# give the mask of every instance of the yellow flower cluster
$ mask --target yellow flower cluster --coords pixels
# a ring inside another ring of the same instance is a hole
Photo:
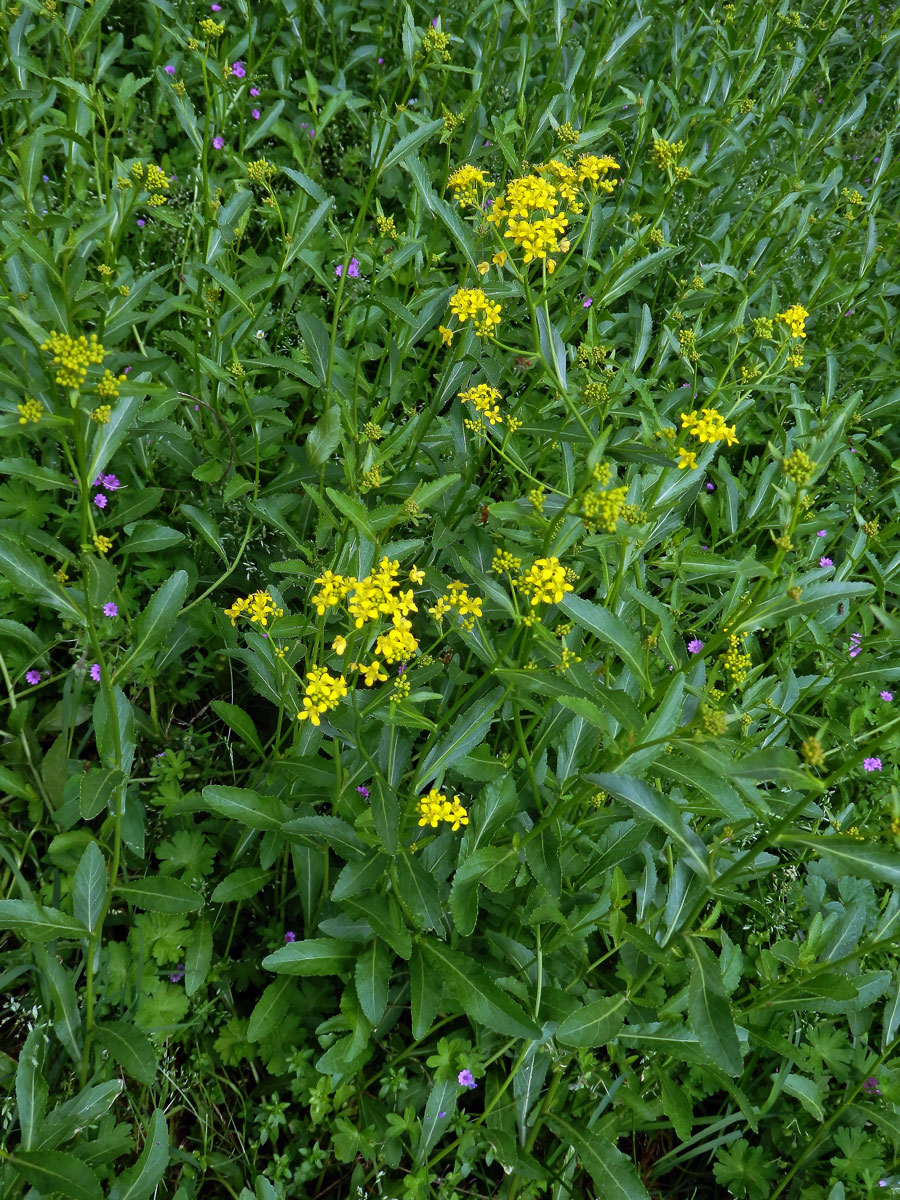
[[[627,484],[598,493],[588,493],[583,499],[583,521],[586,527],[597,526],[609,533],[615,533],[617,520],[622,516],[628,490]]]
[[[449,35],[430,26],[426,31],[423,38],[423,48],[425,55],[433,53],[440,56],[444,62],[450,62],[451,56],[449,49],[450,41]]]
[[[297,713],[297,719],[301,721],[309,719],[314,726],[320,726],[320,715],[334,709],[343,697],[347,695],[347,684],[343,675],[332,676],[325,667],[313,667],[306,675],[305,694],[303,700],[303,711]]]
[[[251,181],[260,184],[264,184],[269,180],[274,177],[277,172],[277,167],[263,158],[249,162],[247,169],[248,176]]]
[[[654,164],[661,170],[665,170],[675,165],[678,157],[684,149],[684,141],[670,142],[664,139],[655,138],[653,144],[651,152]]]
[[[462,619],[462,628],[470,631],[474,626],[475,619],[483,616],[482,607],[484,598],[470,595],[467,586],[460,581],[454,581],[448,584],[446,595],[439,596],[434,605],[427,610],[429,614],[439,621],[448,613],[455,609]]]
[[[270,617],[283,617],[283,610],[276,606],[271,595],[266,591],[258,591],[244,598],[238,597],[230,608],[223,610],[230,619],[233,627],[237,617],[247,616],[252,623],[257,623],[265,627]]]
[[[107,368],[97,386],[97,392],[100,396],[110,398],[117,398],[119,394],[119,387],[127,381],[127,377],[124,373],[117,377],[112,374]]]
[[[739,442],[736,436],[736,426],[727,426],[720,414],[715,408],[703,408],[699,418],[696,410],[680,414],[682,429],[687,429],[700,443],[712,444],[724,439],[729,447]]]
[[[458,394],[462,403],[470,402],[480,415],[480,420],[476,422],[465,421],[466,426],[470,428],[478,427],[479,431],[484,431],[484,421],[487,420],[492,426],[502,424],[504,419],[499,407],[498,403],[502,398],[499,391],[487,384],[483,383]]]
[[[486,189],[492,185],[490,180],[486,176],[484,171],[469,164],[463,164],[453,172],[448,181],[448,185],[452,190],[456,201],[462,206],[470,205],[479,206],[479,189]]]
[[[47,340],[42,344],[41,349],[51,353],[53,363],[57,369],[56,380],[62,387],[79,388],[86,378],[88,367],[92,364],[102,364],[105,353],[104,347],[99,342],[96,334],[91,334],[89,340],[82,335],[76,339],[67,334],[52,331]]]
[[[738,635],[732,634],[729,637],[729,648],[722,657],[721,661],[724,668],[730,676],[734,685],[739,685],[743,683],[751,663],[751,656],[745,652],[741,639],[747,634]]]
[[[561,602],[565,593],[573,591],[572,585],[567,582],[566,571],[556,556],[537,560],[528,568],[517,582],[518,588],[528,597],[533,608],[539,603],[554,604]]]
[[[784,312],[776,314],[777,318],[787,324],[790,330],[791,336],[795,338],[806,338],[806,334],[804,330],[805,321],[810,315],[800,304],[794,304]]]
[[[98,424],[104,425],[110,423],[112,409],[109,404],[102,404],[97,406],[90,412],[89,416],[90,420]]]
[[[490,570],[498,574],[505,573],[511,573],[520,569],[522,560],[518,557],[507,551],[500,549],[495,549]]]
[[[619,170],[621,166],[610,156],[580,155],[576,166],[579,184],[590,183],[598,190],[611,194],[619,180],[606,178],[610,171]]]
[[[549,256],[554,253],[566,253],[570,245],[569,239],[559,236],[565,233],[569,221],[565,214],[560,213],[555,216],[547,217],[531,222],[524,220],[510,220],[505,236],[512,239],[513,243],[524,251],[523,260],[526,264],[535,259],[547,260],[548,271],[553,274],[557,261]]]
[[[160,191],[169,190],[170,186],[169,180],[164,171],[152,162],[147,164],[146,169],[144,182],[147,189],[151,191]]]
[[[210,18],[204,18],[200,23],[200,28],[205,35],[209,38],[221,37],[225,30],[224,24],[218,23]]]
[[[480,337],[491,337],[495,328],[500,322],[501,304],[491,303],[481,288],[471,289],[461,288],[450,298],[450,309],[452,314],[457,317],[461,325],[472,318],[476,334]]]
[[[20,415],[19,420],[19,425],[25,425],[29,423],[37,423],[41,420],[44,410],[43,405],[38,401],[28,397],[25,402],[17,405],[17,409]]]
[[[433,788],[426,795],[420,799],[418,805],[418,810],[421,815],[418,823],[420,827],[428,825],[435,829],[441,821],[450,824],[453,831],[469,823],[467,810],[463,806],[458,795],[454,794],[452,802],[448,800],[446,795]]]

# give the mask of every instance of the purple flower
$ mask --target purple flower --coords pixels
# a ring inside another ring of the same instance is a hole
[[[822,531],[817,531],[816,537],[823,537],[827,536],[827,530],[820,530]]]
[[[257,87],[251,87],[249,93],[251,97],[255,98],[260,95],[260,89]]]
[[[212,12],[217,12],[221,11],[221,5],[214,3],[212,3],[210,7]]]
[[[861,634],[857,633],[850,633],[850,641],[849,654],[851,658],[855,657],[861,652]]]
[[[213,138],[213,147],[218,150],[224,149],[225,143],[224,138],[220,135],[218,135]]]
[[[94,480],[91,485],[93,487],[98,488],[103,486],[103,476],[101,475]]]
[[[869,1095],[880,1095],[881,1091],[878,1087],[878,1078],[873,1076],[866,1079],[863,1085],[863,1091]]]
[[[432,27],[437,27],[438,22],[438,18],[434,17],[432,20]]]
[[[32,686],[37,685],[41,679],[41,672],[33,669],[27,671],[25,677],[27,683]]]
[[[171,76],[175,74],[175,69],[174,65],[166,65],[164,68],[165,73]]]
[[[118,614],[118,606],[113,602],[108,602],[103,605],[103,612],[106,617],[116,617]]]
[[[715,484],[711,482],[707,482],[705,486],[708,492],[714,492],[716,489]]]
[[[384,61],[384,57],[379,57],[378,60],[378,65],[382,65]]]
[[[246,70],[241,60],[238,60],[232,64],[232,72],[235,77],[242,78],[246,76]]]
[[[472,1089],[476,1088],[477,1084],[474,1077],[469,1069],[462,1069],[458,1075],[458,1081],[459,1085]]]
[[[370,794],[370,790],[366,785],[361,785],[356,788],[357,792],[363,796],[364,798],[368,799]]]
[[[882,762],[880,757],[866,757],[863,763],[864,768],[867,772],[882,771]]]
[[[294,931],[286,931],[284,935],[284,939],[285,943],[292,943],[296,941],[296,937]]]
[[[703,650],[704,644],[700,639],[692,639],[687,645],[687,649],[689,653],[694,654],[698,653]]]
[[[102,486],[108,490],[113,491],[117,489],[122,485],[114,474],[103,475]]]
[[[354,257],[351,260],[348,266],[348,277],[358,278],[360,273],[359,270],[359,261]]]
[[[593,303],[593,299],[589,296],[585,296],[583,300],[583,308],[587,309],[591,307]]]
[[[94,663],[90,669],[90,678],[96,682],[99,682],[101,678],[101,667],[99,663]]]
[[[143,219],[138,217],[137,221],[137,225],[139,228],[143,228],[147,222]]]
[[[880,699],[886,702],[891,702],[893,699],[893,695],[890,691],[884,690],[880,692]]]
[[[404,673],[407,667],[407,663],[403,663],[398,666],[398,677],[401,677]]]
[[[177,984],[184,978],[185,966],[183,963],[178,963],[175,970],[170,976],[170,980],[173,984]]]
[[[108,500],[106,496],[102,493],[99,493],[93,497],[93,502],[98,508],[103,509],[107,506]]]
[[[47,183],[48,182],[50,181],[48,175],[44,174],[45,175],[42,175],[43,182]]]
[[[251,115],[254,120],[259,120],[261,115],[260,110],[254,107],[251,111]]]
[[[822,556],[819,561],[819,567],[825,568],[833,566],[833,561],[830,557]]]

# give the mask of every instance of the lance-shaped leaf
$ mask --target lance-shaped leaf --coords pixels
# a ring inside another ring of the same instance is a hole
[[[703,1048],[713,1062],[733,1077],[740,1075],[743,1065],[739,1041],[724,986],[719,962],[702,939],[686,936],[684,940],[693,958],[689,987],[688,1010],[692,1025]]]
[[[452,949],[437,939],[422,936],[419,942],[424,954],[471,1021],[503,1035],[531,1039],[540,1037],[540,1029],[515,1000],[497,986],[482,967],[472,958]]]
[[[639,817],[651,820],[662,828],[685,852],[685,860],[692,869],[705,880],[711,878],[707,848],[689,825],[685,815],[671,799],[657,792],[642,781],[630,776],[610,773],[599,773],[586,776],[588,780],[617,798],[629,804]]]
[[[304,976],[329,975],[341,975],[352,966],[356,957],[354,949],[347,943],[334,938],[308,938],[287,944],[263,959],[262,966],[274,973]]]
[[[585,1136],[580,1127],[558,1115],[546,1117],[546,1123],[565,1145],[574,1148],[578,1160],[590,1175],[598,1195],[605,1200],[650,1200],[649,1195],[641,1182],[632,1160],[618,1150],[613,1143],[592,1130],[590,1139]]]
[[[503,688],[496,688],[465,708],[445,735],[432,744],[426,753],[413,784],[413,791],[417,792],[428,786],[437,776],[462,758],[484,740],[492,723],[495,712],[507,693]]]

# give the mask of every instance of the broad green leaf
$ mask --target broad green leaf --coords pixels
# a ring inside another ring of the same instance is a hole
[[[540,1037],[540,1029],[515,1000],[497,986],[479,963],[434,938],[423,936],[418,943],[431,965],[439,974],[476,1030],[479,1024],[495,1032],[508,1036],[531,1039]]]
[[[67,589],[57,581],[52,571],[36,556],[11,540],[7,535],[0,535],[0,573],[8,579],[29,599],[50,606],[67,618],[83,626],[84,622],[83,614],[71,598]]]
[[[229,560],[223,544],[219,527],[214,518],[204,511],[190,504],[183,504],[180,511],[198,531],[209,546],[215,550],[224,563],[228,564]],[[214,461],[206,466],[211,466],[211,473],[216,475],[213,481],[217,481],[220,476],[214,469],[221,471],[225,465]],[[201,467],[197,471],[205,469]],[[200,477],[195,474],[195,478]]]
[[[151,554],[171,547],[185,541],[186,535],[180,531],[156,522],[146,521],[138,521],[120,549],[125,553],[134,554]]]
[[[325,814],[293,818],[281,826],[282,835],[292,842],[299,842],[317,846],[324,844],[346,859],[361,857],[364,851],[364,847],[352,827],[345,820]]]
[[[374,827],[386,851],[392,855],[396,854],[398,846],[400,815],[400,807],[396,795],[380,778],[376,778],[371,785],[370,804]]]
[[[444,128],[442,119],[435,119],[414,129],[403,137],[378,165],[378,173],[382,174],[393,166],[400,162],[407,156],[412,154],[427,141]]]
[[[417,793],[428,787],[436,777],[461,759],[485,739],[493,721],[495,712],[508,692],[499,687],[480,697],[461,712],[448,732],[436,741],[431,740],[412,787],[413,791]]]
[[[263,796],[250,789],[219,785],[207,785],[202,792],[203,800],[211,811],[223,817],[234,820],[251,829],[280,830],[283,822],[281,804],[275,797]]]
[[[558,1027],[556,1037],[562,1044],[580,1047],[595,1047],[604,1046],[612,1041],[624,1023],[625,1011],[628,1001],[624,992],[619,995],[605,998],[588,1004],[565,1018]]]
[[[649,819],[661,827],[685,851],[687,864],[703,879],[710,879],[709,859],[706,847],[687,822],[685,815],[670,798],[661,794],[642,781],[627,775],[608,773],[599,773],[586,776],[588,780],[617,798],[629,804],[639,818]]]
[[[16,1074],[16,1098],[22,1148],[27,1151],[31,1149],[43,1124],[48,1097],[48,1085],[44,1075],[44,1064],[46,1028],[37,1024],[32,1027],[19,1053]]]
[[[423,1039],[429,1031],[440,1008],[443,991],[441,976],[431,969],[417,942],[413,944],[411,957],[409,962],[411,1018],[413,1037],[417,1040]]]
[[[775,840],[779,843],[810,849],[830,861],[841,877],[848,875],[889,884],[893,886],[900,886],[900,857],[895,850],[868,844],[855,838],[838,836],[820,837],[812,835],[791,833],[778,835]]]
[[[546,1123],[566,1147],[572,1147],[575,1151],[577,1159],[590,1175],[598,1194],[604,1200],[650,1200],[649,1195],[642,1183],[632,1160],[618,1150],[614,1144],[596,1131],[589,1131],[590,1137],[586,1137],[581,1128],[560,1115],[554,1114],[546,1118]]]
[[[88,1166],[72,1154],[58,1151],[42,1150],[29,1152],[18,1151],[11,1155],[9,1160],[14,1168],[27,1182],[37,1190],[39,1196],[62,1195],[68,1200],[104,1200],[98,1178]]]
[[[434,877],[411,854],[401,853],[395,860],[396,883],[398,895],[407,910],[421,929],[440,929],[442,921],[443,912]]]
[[[352,966],[356,956],[354,950],[348,943],[332,938],[313,938],[287,944],[263,959],[262,966],[268,970],[281,974],[306,976],[342,974]]]
[[[272,872],[258,867],[248,867],[238,869],[223,878],[212,893],[211,898],[212,902],[223,903],[248,899],[258,893],[272,879]]]
[[[688,1008],[691,1023],[698,1036],[701,1045],[712,1061],[733,1077],[741,1075],[743,1064],[739,1042],[727,996],[725,992],[719,962],[706,944],[699,938],[686,936],[684,940],[693,958],[689,987]]]
[[[381,940],[375,937],[360,953],[356,961],[355,972],[355,984],[361,1008],[370,1022],[375,1026],[380,1021],[386,1009],[392,964],[392,955]]]
[[[109,1200],[149,1200],[161,1180],[169,1161],[169,1141],[168,1128],[164,1111],[156,1109],[150,1119],[143,1150],[136,1164],[118,1177],[109,1194]]]
[[[693,1120],[693,1112],[690,1099],[685,1090],[666,1068],[662,1068],[658,1071],[661,1105],[664,1113],[671,1121],[677,1137],[684,1143],[691,1138]]]
[[[574,619],[577,624],[612,647],[615,652],[637,677],[649,687],[645,664],[645,654],[637,633],[607,609],[572,594],[566,594],[558,605],[559,609]]]
[[[331,350],[331,333],[321,319],[313,315],[300,311],[295,314],[296,322],[314,370],[321,384],[325,386],[328,376],[328,367]]]
[[[378,543],[378,536],[371,524],[367,510],[361,503],[332,488],[326,488],[326,494],[335,506],[348,518],[355,529],[367,539],[374,543]]]
[[[333,454],[341,441],[341,414],[339,406],[335,403],[328,407],[308,435],[305,444],[306,455],[311,465],[318,470]]]
[[[133,1025],[122,1021],[108,1021],[95,1026],[95,1036],[99,1045],[110,1054],[111,1058],[133,1079],[142,1084],[149,1086],[153,1084],[157,1073],[157,1057],[149,1038]]]
[[[255,724],[250,716],[240,706],[221,700],[213,700],[210,705],[214,712],[251,747],[259,754],[263,754],[262,745]]]
[[[790,1073],[784,1078],[782,1086],[785,1092],[800,1101],[801,1105],[820,1123],[825,1120],[825,1112],[823,1104],[823,1091],[822,1087],[806,1076],[795,1073]]]
[[[119,769],[126,775],[130,773],[136,747],[134,729],[134,711],[121,688],[117,685],[112,688],[116,712],[109,714],[105,690],[98,691],[93,705],[93,719],[98,753],[104,767],[111,771]]]
[[[113,407],[110,419],[105,425],[97,425],[86,473],[87,480],[91,481],[97,478],[109,465],[113,455],[128,434],[137,425],[137,417],[143,401],[140,396],[120,397]]]
[[[88,935],[87,929],[78,921],[57,909],[43,906],[33,901],[13,900],[0,900],[0,929],[10,930],[22,939],[31,942],[43,942],[56,938],[77,939]]]
[[[118,884],[115,890],[119,897],[136,907],[151,911],[167,913],[184,913],[200,909],[204,902],[202,897],[185,883],[171,876],[149,876],[126,884]]]
[[[43,1121],[37,1141],[33,1148],[37,1150],[54,1150],[62,1143],[70,1140],[78,1131],[94,1122],[109,1110],[122,1093],[123,1085],[121,1080],[116,1079],[106,1083],[84,1088],[70,1100],[56,1106]]]
[[[261,1041],[275,1029],[288,1010],[290,995],[296,992],[296,985],[288,974],[267,985],[250,1015],[247,1032],[247,1040],[252,1042]]]
[[[567,366],[565,346],[555,325],[549,321],[546,311],[543,307],[537,307],[536,313],[541,351],[544,361],[551,370],[553,383],[561,388],[564,393],[567,389]]]
[[[132,648],[129,658],[136,663],[154,655],[177,619],[187,592],[189,579],[186,571],[177,569],[155,593],[135,622]]]
[[[97,843],[92,840],[86,848],[76,869],[73,884],[73,909],[75,917],[93,932],[105,904],[107,893],[107,869],[104,857]]]

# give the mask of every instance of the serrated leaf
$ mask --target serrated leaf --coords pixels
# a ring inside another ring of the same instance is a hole
[[[341,441],[341,412],[337,403],[331,405],[319,419],[307,437],[305,445],[306,456],[313,467],[318,469],[333,455]]]
[[[156,1054],[147,1036],[133,1025],[118,1021],[108,1021],[95,1026],[95,1036],[98,1043],[131,1078],[144,1085],[151,1086],[155,1080],[158,1066]]]
[[[443,991],[441,977],[435,971],[431,970],[418,944],[414,942],[409,962],[410,984],[411,1022],[413,1037],[417,1040],[423,1039],[429,1031],[440,1008]]]
[[[625,993],[616,996],[608,997],[583,1006],[565,1018],[558,1027],[556,1037],[562,1044],[580,1047],[597,1047],[607,1045],[616,1035],[624,1024],[625,1010],[628,1002]]]
[[[267,1037],[276,1027],[288,1009],[288,997],[296,986],[289,975],[284,975],[266,987],[255,1006],[250,1016],[247,1031],[247,1041],[258,1042]]]
[[[443,128],[443,119],[436,119],[414,129],[403,137],[378,166],[378,173],[382,174],[414,152]]]
[[[92,1170],[72,1154],[58,1151],[42,1150],[29,1152],[19,1151],[10,1156],[9,1160],[15,1169],[41,1196],[60,1194],[71,1200],[104,1200],[98,1179]]]
[[[869,845],[855,838],[837,836],[827,837],[799,834],[781,834],[774,838],[776,842],[808,848],[832,862],[841,877],[847,875],[870,879],[895,886],[900,886],[900,857],[895,850]]]
[[[355,529],[370,541],[374,543],[378,543],[378,536],[371,523],[368,512],[361,503],[332,488],[326,488],[326,494],[332,502],[351,522]]]
[[[328,366],[331,349],[330,332],[322,320],[314,315],[300,311],[295,314],[296,322],[314,370],[321,384],[325,387],[328,377]]]
[[[684,940],[694,960],[691,970],[688,1000],[688,1011],[692,1025],[703,1048],[715,1064],[734,1077],[741,1075],[743,1064],[740,1046],[718,961],[702,939],[686,936]]]
[[[353,963],[356,956],[352,947],[346,942],[327,937],[307,939],[288,944],[263,959],[262,966],[268,970],[281,974],[307,976],[343,974]]]
[[[564,596],[558,607],[584,629],[593,634],[613,648],[615,652],[637,677],[649,687],[644,659],[645,655],[637,633],[607,609],[572,594]]]
[[[688,824],[685,816],[672,799],[657,792],[644,782],[630,776],[610,773],[587,774],[587,779],[617,798],[629,804],[639,817],[651,820],[662,828],[685,851],[687,864],[702,878],[708,880],[710,876],[709,858],[706,846]]]
[[[223,817],[236,821],[249,828],[267,830],[280,830],[282,826],[281,804],[275,797],[263,796],[250,789],[219,785],[207,785],[202,792],[203,800],[211,811]]]
[[[115,890],[119,897],[136,907],[151,911],[167,913],[184,913],[200,909],[204,902],[202,897],[185,883],[171,876],[148,876],[139,880],[125,884],[118,884]]]
[[[0,929],[8,929],[24,940],[32,942],[43,942],[55,938],[77,939],[88,935],[87,929],[78,921],[57,909],[43,906],[34,901],[14,900],[0,900]]]
[[[515,1000],[497,986],[482,967],[470,957],[462,954],[434,938],[422,937],[419,944],[425,955],[477,1029],[478,1024],[503,1035],[531,1039],[540,1037],[540,1029]]]
[[[577,1159],[590,1175],[599,1196],[606,1200],[651,1200],[638,1175],[633,1161],[621,1152],[601,1134],[592,1130],[590,1140],[584,1135],[579,1127],[555,1113],[545,1119],[548,1126],[567,1147],[571,1146],[575,1151]]]
[[[109,1194],[109,1200],[147,1200],[153,1193],[164,1173],[169,1160],[169,1142],[167,1122],[162,1110],[156,1109],[150,1119],[143,1150],[136,1164],[118,1177]]]
[[[212,955],[212,928],[208,917],[204,914],[199,918],[191,931],[185,950],[185,993],[189,998],[197,991],[206,979],[209,971]]]
[[[47,566],[36,556],[10,540],[6,535],[0,535],[0,572],[28,597],[55,609],[65,617],[83,625],[84,621],[83,614]]]
[[[137,663],[155,654],[177,619],[185,598],[189,581],[187,572],[177,569],[154,594],[135,622],[133,644],[129,656],[130,661]]]
[[[441,773],[467,754],[485,739],[491,726],[494,714],[508,692],[498,687],[477,700],[459,715],[448,733],[436,741],[431,740],[413,784],[413,792],[421,792]]]
[[[272,879],[272,872],[258,867],[239,868],[221,880],[212,893],[211,898],[213,902],[221,903],[237,901],[248,899],[257,894]]]
[[[263,751],[261,742],[255,724],[250,716],[240,706],[221,700],[213,700],[210,705],[214,712],[247,744],[261,755]]]
[[[376,936],[360,953],[356,961],[355,972],[355,981],[357,993],[362,1011],[373,1025],[377,1025],[384,1014],[387,1002],[392,963],[392,956],[382,941]]]
[[[22,1148],[27,1151],[31,1149],[44,1119],[48,1097],[48,1085],[44,1076],[43,1067],[46,1032],[44,1027],[36,1023],[29,1032],[19,1054],[16,1072],[16,1098]]]

